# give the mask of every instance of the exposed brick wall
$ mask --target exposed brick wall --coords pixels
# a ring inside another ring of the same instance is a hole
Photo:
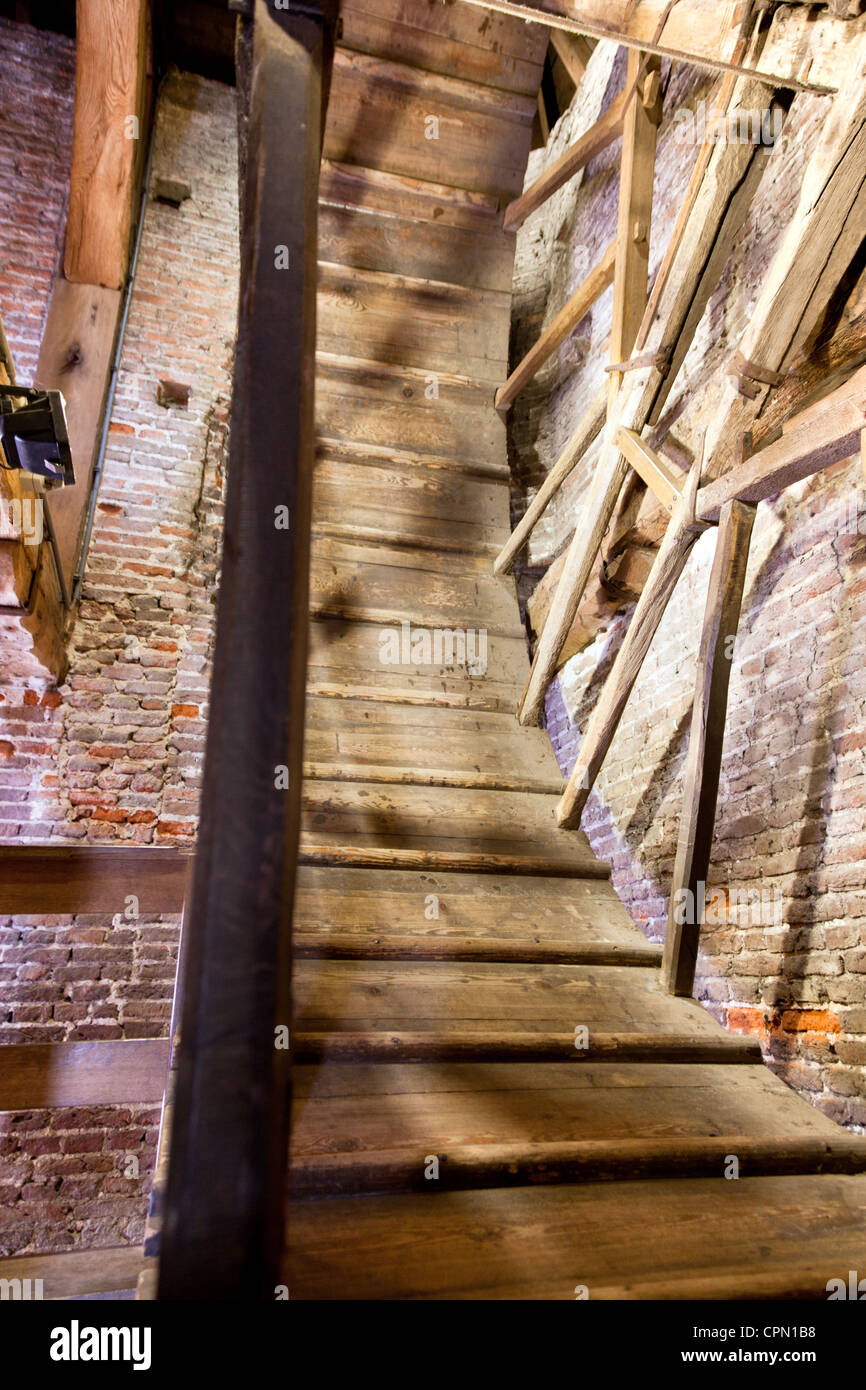
[[[710,889],[719,889],[714,922],[703,931],[697,995],[731,1029],[756,1033],[778,1073],[829,1115],[847,1125],[866,1127],[866,674],[860,653],[866,640],[866,491],[856,460],[811,479],[759,508],[733,669]],[[583,819],[594,849],[612,864],[614,885],[633,917],[654,940],[663,936],[679,819],[698,641],[713,545],[712,532],[699,542],[662,622]],[[770,155],[761,187],[668,402],[678,440],[692,447],[724,361],[736,345],[798,195],[800,173],[821,127],[819,99],[797,97],[782,138]],[[583,242],[602,247],[614,232],[618,160],[615,156],[590,166],[580,186],[570,186],[532,217],[518,237],[515,343],[529,343],[578,283],[575,247]],[[516,514],[549,468],[602,379],[610,325],[610,292],[599,301],[536,390],[518,403],[510,431]],[[547,696],[547,725],[562,768],[571,769],[580,737],[626,629],[628,612],[568,663]],[[656,270],[689,178],[693,154],[670,138],[674,110],[707,96],[707,83],[678,71],[668,86],[656,173],[651,271]],[[590,452],[535,532],[525,587],[530,587],[569,538],[597,451]],[[600,44],[579,99],[592,102],[592,83],[611,89],[610,64]],[[565,115],[552,152],[533,154],[533,175],[572,137],[576,114]]]
[[[0,50],[3,54],[3,99],[0,103],[0,186],[3,190],[3,208],[0,217],[0,314],[16,367],[17,379],[25,384],[33,381],[44,322],[65,227],[71,157],[75,64],[74,40],[0,18]]]
[[[143,1240],[147,1199],[154,1163],[161,1107],[145,1106],[100,1106],[27,1111],[0,1115],[0,1254],[12,1255],[30,1252],[138,1244]]]
[[[59,690],[0,689],[0,841],[189,845],[194,838],[203,758],[214,622],[238,279],[236,97],[232,88],[176,72],[163,83],[158,104],[153,176],[189,182],[193,195],[178,208],[149,199],[81,604],[71,633],[69,675]],[[0,1043],[165,1036],[168,1029],[178,930],[177,920],[127,920],[122,900],[112,916],[0,919]],[[25,1192],[9,1211],[15,1251],[140,1240],[148,1185],[117,1177],[114,1128],[147,1126],[145,1176],[151,1164],[155,1113],[102,1108],[70,1126],[96,1147],[78,1162],[75,1134],[54,1144],[70,1111],[2,1118],[15,1132],[14,1173],[27,1172]],[[157,404],[159,378],[190,384],[189,406]],[[2,1174],[0,1205],[18,1185]],[[63,1178],[55,1196],[46,1196],[56,1178]]]

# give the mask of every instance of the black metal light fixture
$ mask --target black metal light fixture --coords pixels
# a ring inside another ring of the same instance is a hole
[[[63,397],[58,390],[43,390],[15,385],[0,385],[0,467],[12,470],[21,470],[43,478],[47,487],[72,485],[75,481]]]

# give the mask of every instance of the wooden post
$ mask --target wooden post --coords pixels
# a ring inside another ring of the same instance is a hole
[[[622,363],[631,355],[646,307],[656,143],[662,108],[660,89],[661,58],[629,49],[625,91],[635,89],[625,114],[620,179],[613,306],[609,362]],[[622,379],[621,373],[612,372],[609,379],[608,410],[613,410]]]
[[[672,994],[690,996],[692,992],[714,827],[733,646],[740,615],[755,506],[732,500],[723,506],[708,590],[700,647],[685,780],[685,790],[671,894],[663,964],[666,987]]]
[[[577,761],[557,810],[557,821],[562,826],[573,827],[579,824],[582,812],[615,733],[651,642],[696,539],[706,526],[695,519],[695,502],[703,457],[700,451],[691,471],[685,490],[676,506],[667,532],[631,620],[625,639],[603,688],[582,743]]]
[[[241,289],[224,546],[201,814],[192,896],[184,925],[187,955],[158,1298],[174,1300],[273,1300],[283,1240],[289,1092],[291,918],[299,832],[314,422],[317,193],[322,131],[322,71],[329,63],[334,10],[275,11],[263,0],[256,0],[242,180]]]

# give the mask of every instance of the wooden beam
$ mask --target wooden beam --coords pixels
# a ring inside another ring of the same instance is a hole
[[[734,58],[737,18],[742,9],[740,0],[681,0],[671,9],[668,0],[592,0],[573,13],[565,0],[549,0],[544,4],[526,4],[513,0],[466,0],[471,4],[486,10],[513,16],[567,32],[607,40],[708,69],[766,80],[793,91],[807,91],[827,95],[836,90],[833,86],[805,81],[791,69],[791,60],[784,49],[766,71],[744,66]],[[658,36],[658,24],[669,8],[662,34]]]
[[[692,995],[700,931],[704,916],[704,897],[714,829],[733,647],[740,616],[755,506],[733,501],[723,506],[709,583],[698,659],[684,792],[667,927],[663,967],[666,986],[673,995]]]
[[[582,35],[568,33],[564,30],[555,29],[551,30],[551,43],[575,86],[579,87],[591,57],[594,45],[589,39]]]
[[[616,247],[615,241],[608,246],[601,259],[555,317],[496,394],[495,405],[499,411],[507,410],[518,394],[538,372],[544,363],[575,329],[595,301],[613,282]]]
[[[69,437],[75,473],[75,487],[54,490],[49,501],[66,586],[71,588],[80,535],[87,510],[96,448],[101,427],[121,303],[121,291],[88,284],[74,284],[60,276],[54,282],[37,364],[36,385],[63,391]]]
[[[138,143],[143,134],[146,81],[146,0],[78,0],[76,11],[76,76],[72,163],[64,268],[67,280],[118,289],[122,286],[128,266]]]
[[[627,62],[626,91],[633,92],[624,117],[616,242],[616,257],[609,359],[611,363],[625,362],[630,356],[646,310],[649,256],[657,134],[662,112],[660,80],[661,60],[656,56],[643,54],[640,50],[629,49]],[[612,372],[608,384],[608,411],[613,410],[622,379],[621,373]]]
[[[669,274],[659,301],[649,301],[637,342],[651,357],[681,361],[692,339],[705,306],[723,268],[728,253],[747,215],[749,203],[763,172],[767,150],[728,142],[714,145],[684,227],[674,228],[676,243]],[[547,689],[556,671],[562,651],[629,468],[612,438],[620,425],[639,433],[665,400],[675,376],[653,363],[624,376],[615,409],[610,417],[604,445],[571,542],[547,623],[539,641],[519,712],[520,723],[538,723]],[[740,83],[730,109],[767,111],[775,98],[771,88],[749,81]]]
[[[138,914],[182,913],[191,855],[175,849],[142,847],[132,849],[96,846],[26,846],[0,845],[0,911],[11,914],[123,913],[128,895],[136,896]]]
[[[866,367],[862,367],[842,386],[786,422],[779,437],[739,465],[699,490],[696,515],[705,522],[717,522],[726,504],[736,499],[753,504],[768,498],[820,470],[857,453],[866,420]]]
[[[862,242],[866,225],[866,76],[860,62],[844,80],[843,87],[805,169],[800,196],[739,345],[740,355],[764,373],[785,375],[826,311],[826,306]],[[738,381],[727,379],[720,383],[714,412],[707,426],[707,482],[716,479],[740,464],[740,442],[761,414],[771,386],[758,381],[743,395]]]
[[[53,1044],[11,1044],[4,1047],[0,1077],[0,1112],[26,1109],[40,1109],[62,1106],[162,1103],[168,1064],[168,1040],[142,1040],[102,1040]]]
[[[300,823],[313,464],[317,265],[317,191],[335,9],[272,10],[266,0],[255,0],[250,68],[243,45],[241,149],[241,286],[224,545],[200,822],[192,897],[184,920],[185,953],[182,1016],[159,1273],[159,1299],[272,1300],[282,1252],[290,1086],[289,1051],[275,1046],[276,1029],[291,1025],[291,925]],[[275,268],[274,246],[288,247],[290,270]],[[284,506],[289,508],[290,529],[277,529],[274,519]]]
[[[607,386],[603,385],[593,400],[578,427],[572,435],[550,472],[529,504],[525,513],[494,562],[494,573],[498,574],[510,571],[517,556],[546,507],[601,431],[605,420],[607,405]]]
[[[683,479],[665,459],[648,445],[636,432],[621,427],[615,434],[614,441],[624,456],[669,513],[672,513],[683,492]]]
[[[625,102],[625,93],[617,96],[604,113],[582,136],[551,164],[526,191],[506,206],[502,224],[506,230],[517,230],[530,215],[592,160],[621,137]]]
[[[561,826],[573,827],[579,824],[582,812],[615,733],[647,652],[697,537],[707,527],[695,519],[695,501],[701,469],[701,453],[691,469],[686,489],[676,506],[666,535],[629,625],[625,638],[603,687],[579,751],[576,763],[557,809],[557,821]]]

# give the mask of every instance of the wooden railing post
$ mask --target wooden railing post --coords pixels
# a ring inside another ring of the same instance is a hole
[[[750,541],[756,506],[731,500],[722,509],[706,603],[700,647],[685,779],[685,787],[662,967],[667,988],[672,994],[690,996],[693,988],[699,938],[703,918],[704,894],[714,829],[733,645],[740,616]]]
[[[308,4],[283,11],[256,0],[252,36],[238,45],[245,66],[238,83],[249,102],[241,140],[241,279],[223,560],[200,824],[192,896],[185,922],[187,957],[158,1290],[159,1299],[263,1300],[275,1297],[283,1240],[289,1102],[289,1052],[283,1045],[290,1020],[291,921],[299,829],[308,604],[315,342],[317,191],[321,149],[323,69],[326,83],[335,11]]]

